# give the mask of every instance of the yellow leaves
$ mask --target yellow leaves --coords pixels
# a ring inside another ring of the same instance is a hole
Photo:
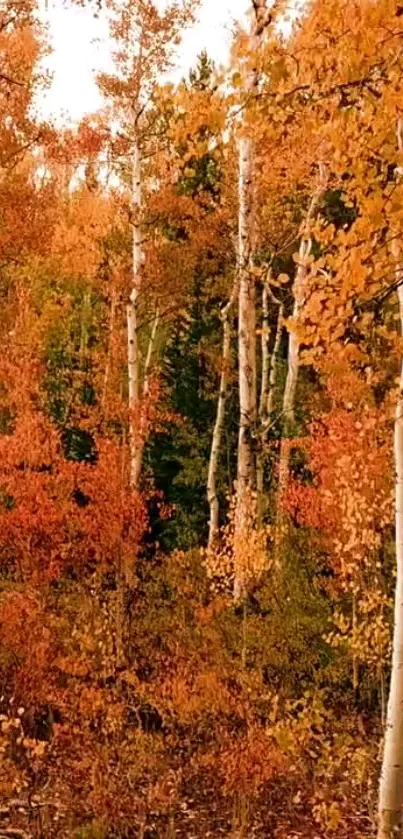
[[[279,81],[284,81],[288,78],[289,74],[287,64],[287,60],[285,56],[281,56],[278,60],[273,63],[271,67],[271,75],[274,82],[275,83]]]
[[[270,276],[269,285],[270,286],[274,288],[281,288],[285,285],[287,285],[290,281],[290,277],[287,275],[289,274],[281,273],[275,278],[272,275]]]
[[[365,204],[365,210],[368,216],[368,220],[376,230],[384,224],[385,216],[385,197],[381,192],[366,199]]]
[[[46,742],[28,738],[23,737],[22,741],[22,745],[27,752],[31,760],[40,759],[44,757],[48,746]]]
[[[269,526],[258,528],[257,523],[257,499],[255,494],[249,492],[240,510],[237,506],[235,495],[230,502],[230,509],[227,525],[222,529],[220,545],[205,553],[206,570],[210,578],[214,579],[214,585],[220,587],[231,590],[234,576],[246,589],[252,580],[256,581],[266,571],[270,569],[272,562],[269,552],[269,545],[272,539],[272,532]]]
[[[333,240],[336,234],[336,229],[334,224],[321,224],[319,220],[318,222],[313,228],[312,233],[316,240],[321,242],[324,246],[328,246]]]
[[[113,209],[112,203],[104,197],[90,194],[82,189],[72,194],[69,205],[59,219],[56,225],[52,245],[54,254],[60,261],[66,273],[91,279],[95,276],[101,257],[101,239],[106,233],[112,217]]]
[[[316,821],[323,828],[327,831],[332,832],[336,831],[339,827],[342,821],[340,806],[337,802],[334,801],[329,804],[322,802],[316,804],[313,808],[313,814]]]

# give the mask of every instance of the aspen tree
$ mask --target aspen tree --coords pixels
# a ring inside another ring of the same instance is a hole
[[[193,12],[197,5],[197,0],[185,0],[181,3],[172,3],[163,12],[159,11],[158,4],[150,0],[138,3],[133,0],[107,0],[106,4],[111,13],[111,35],[116,45],[116,75],[101,74],[99,80],[100,88],[114,105],[114,117],[118,120],[122,135],[130,150],[131,186],[132,262],[131,290],[127,304],[127,359],[130,463],[130,483],[133,490],[138,488],[141,475],[144,445],[145,407],[144,403],[148,390],[149,369],[159,321],[159,315],[155,317],[151,337],[151,349],[143,365],[139,338],[141,297],[144,290],[144,248],[145,234],[143,229],[144,187],[143,158],[156,132],[148,125],[148,112],[154,89],[159,77],[167,70],[171,63],[173,50],[182,29],[192,18]]]
[[[129,425],[130,453],[130,481],[132,488],[138,488],[141,470],[143,445],[142,441],[141,428],[136,429],[136,425],[141,425],[140,408],[140,357],[138,337],[138,304],[141,287],[141,273],[143,258],[141,223],[142,191],[141,152],[135,126],[133,139],[132,172],[132,206],[133,210],[132,231],[132,287],[127,308],[128,365]]]
[[[211,551],[216,543],[219,531],[219,503],[217,491],[217,471],[221,446],[222,433],[224,425],[228,382],[228,375],[231,352],[231,317],[237,294],[237,285],[235,284],[230,298],[221,311],[221,319],[223,326],[223,338],[221,370],[217,409],[210,454],[207,487],[207,495],[210,513],[209,524],[208,549]]]
[[[237,533],[242,533],[246,523],[248,501],[256,486],[256,459],[254,449],[254,437],[257,415],[256,346],[256,296],[255,279],[253,271],[253,248],[254,226],[253,214],[254,194],[254,142],[247,127],[245,118],[239,143],[239,199],[238,244],[239,305],[238,318],[239,390],[240,413],[238,447],[236,525]],[[267,0],[253,0],[250,16],[249,46],[254,62],[245,70],[245,96],[252,97],[258,92],[259,74],[254,63],[257,58],[263,35],[272,18],[267,8]],[[236,570],[234,586],[234,595],[238,599],[242,593],[242,583]]]
[[[262,362],[259,408],[259,449],[257,457],[257,491],[259,524],[262,525],[263,515],[264,475],[264,450],[274,406],[274,395],[277,381],[278,359],[283,329],[283,304],[279,302],[270,290],[270,281],[271,271],[263,284],[262,297],[261,358]],[[278,311],[274,327],[274,340],[271,355],[270,350],[271,337],[269,326],[269,319],[270,309],[269,302],[270,298]]]
[[[270,358],[269,373],[269,384],[267,396],[266,411],[266,422],[270,421],[274,408],[274,400],[277,381],[278,361],[279,359],[281,343],[283,331],[283,315],[284,307],[282,303],[275,301],[278,306],[277,323],[273,350]],[[267,431],[265,436],[267,436]]]
[[[396,407],[394,433],[395,485],[395,522],[396,562],[397,570],[395,592],[393,645],[391,677],[387,710],[385,737],[379,795],[379,816],[378,839],[401,839],[403,832],[403,358],[400,364],[399,388]],[[392,247],[395,270],[399,311],[400,331],[403,335],[403,267],[400,238],[398,231],[394,237]],[[403,153],[403,119],[398,120],[397,136],[399,153]],[[396,179],[401,183],[403,172],[399,166]]]

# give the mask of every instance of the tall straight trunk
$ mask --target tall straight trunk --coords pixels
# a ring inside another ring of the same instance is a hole
[[[287,366],[287,374],[283,399],[283,432],[280,447],[277,501],[274,560],[278,569],[279,564],[279,557],[284,528],[284,520],[282,504],[289,477],[290,455],[290,441],[295,420],[295,403],[300,363],[300,341],[297,334],[292,329],[289,333],[289,340]],[[307,215],[304,221],[300,243],[298,258],[298,265],[293,290],[294,301],[292,315],[294,322],[297,322],[300,316],[304,301],[308,271],[308,262],[312,246],[310,227],[316,213],[319,201],[324,191],[326,183],[325,169],[320,164],[319,171],[319,184],[311,200]]]
[[[278,551],[282,537],[283,527],[282,502],[288,482],[290,458],[290,440],[295,419],[295,401],[300,361],[299,357],[300,341],[294,331],[290,331],[287,362],[287,373],[283,398],[283,432],[280,447],[277,500],[277,516],[275,556],[277,564],[278,556]],[[307,276],[307,265],[306,260],[310,251],[310,244],[303,240],[300,245],[297,270],[293,292],[294,302],[292,316],[296,322],[302,310],[303,294]]]
[[[149,393],[150,375],[153,357],[160,320],[160,312],[158,306],[157,306],[153,320],[147,351],[144,367],[143,376],[143,397],[146,397]]]
[[[394,440],[395,482],[395,530],[397,571],[395,593],[393,645],[391,677],[387,710],[385,737],[379,795],[379,812],[378,839],[400,839],[403,835],[403,816],[402,812],[403,802],[403,357],[401,363],[399,386],[395,417]],[[403,335],[403,269],[401,248],[398,231],[394,236],[393,255],[395,260],[401,334]],[[397,133],[399,151],[403,152],[403,122],[399,119]],[[401,181],[403,173],[398,169],[397,177]]]
[[[132,287],[127,310],[128,362],[129,427],[130,469],[130,482],[132,489],[137,489],[140,476],[142,455],[140,445],[140,435],[138,431],[140,403],[140,357],[138,339],[138,303],[141,285],[142,261],[143,263],[141,220],[142,199],[141,178],[141,154],[137,139],[135,135],[132,162],[133,167],[132,178],[132,272]]]
[[[403,804],[403,360],[402,360],[400,376],[399,392],[396,410],[394,440],[394,450],[396,479],[395,490],[396,556],[397,570],[395,594],[392,666],[388,704],[379,797],[379,818],[378,839],[401,839],[403,832],[402,808]],[[399,286],[398,292],[401,329],[403,334],[403,287]],[[403,268],[400,280],[403,284]]]
[[[267,405],[267,396],[269,384],[269,369],[270,365],[269,354],[269,314],[268,289],[266,281],[263,286],[262,297],[262,323],[261,346],[261,381],[259,407],[259,420],[260,424],[259,435],[259,442],[256,460],[256,480],[258,526],[261,527],[263,523],[264,513],[263,493],[264,491],[264,444],[265,428],[267,424],[267,417],[266,413]]]
[[[270,421],[274,408],[274,400],[277,382],[278,362],[283,331],[283,304],[280,302],[278,312],[276,333],[274,346],[270,360],[269,385],[267,400],[267,406],[266,410],[268,422]]]
[[[268,283],[270,280],[270,275],[268,280],[264,283],[262,293],[262,323],[261,346],[261,360],[262,364],[261,375],[261,382],[259,408],[259,416],[260,424],[263,426],[267,418],[267,398],[269,383],[269,372],[270,368],[269,345],[270,341],[269,326],[269,298]]]
[[[140,480],[142,467],[147,428],[147,406],[146,402],[150,391],[150,376],[153,357],[160,318],[160,314],[157,307],[153,321],[143,371],[143,382],[141,388],[139,384],[139,398],[138,398],[135,434],[135,444],[131,452],[131,484],[132,488],[137,488]]]
[[[254,440],[257,414],[256,351],[256,291],[253,270],[253,243],[254,229],[253,216],[254,194],[254,143],[245,124],[239,143],[239,196],[238,251],[239,303],[238,322],[239,388],[240,417],[239,426],[235,524],[236,534],[242,533],[246,525],[250,496],[256,488],[256,464]],[[253,7],[251,11],[250,46],[253,54],[257,56],[263,32],[270,21],[268,16],[266,0],[253,0]],[[245,93],[252,98],[258,89],[259,75],[254,67],[245,75]],[[241,567],[236,563],[234,586],[234,595],[237,600],[242,596],[243,590]]]
[[[238,542],[241,535],[247,528],[249,504],[256,485],[256,463],[254,441],[257,414],[256,351],[256,295],[255,280],[252,270],[252,236],[253,170],[253,144],[251,138],[243,137],[240,142],[239,167],[239,298],[238,327],[239,399],[240,411],[238,445],[235,523],[235,534]],[[243,596],[242,556],[235,556],[234,596],[237,601]]]
[[[237,493],[240,510],[248,490],[255,487],[255,467],[253,445],[253,438],[256,422],[256,299],[255,277],[252,272],[252,232],[253,176],[253,141],[249,138],[242,138],[240,142],[239,205],[239,331],[238,335],[239,357],[239,386],[240,416],[238,450]]]
[[[257,457],[257,471],[256,475],[258,506],[258,525],[262,526],[264,511],[264,467],[265,445],[267,441],[269,427],[274,405],[274,394],[276,386],[278,363],[278,358],[281,342],[283,324],[282,326],[283,307],[270,292],[269,287],[270,276],[263,285],[262,298],[262,326],[261,349],[262,366],[259,408],[259,449]],[[273,346],[271,355],[269,351],[271,340],[269,330],[269,301],[270,297],[278,309]]]
[[[217,541],[219,533],[219,503],[217,489],[217,472],[222,439],[222,434],[224,425],[228,383],[228,375],[231,351],[231,314],[238,288],[235,284],[230,299],[222,310],[221,315],[223,331],[222,360],[219,391],[215,424],[213,433],[209,464],[207,487],[207,496],[210,510],[209,523],[208,550],[212,550]]]

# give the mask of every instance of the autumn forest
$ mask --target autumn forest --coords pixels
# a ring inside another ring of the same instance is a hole
[[[307,0],[297,8],[286,0],[251,0],[246,22],[235,26],[227,65],[216,66],[205,49],[179,82],[170,75],[182,36],[198,15],[198,0],[56,0],[106,17],[113,47],[113,69],[96,77],[104,107],[67,128],[42,118],[38,104],[49,83],[42,61],[50,43],[35,0],[0,0],[0,839],[403,839],[403,6],[396,0]]]

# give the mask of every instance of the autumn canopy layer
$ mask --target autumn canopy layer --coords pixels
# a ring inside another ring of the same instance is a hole
[[[114,72],[98,77],[105,107],[68,130],[43,121],[35,110],[47,83],[40,67],[47,43],[35,0],[0,1],[0,839],[365,839],[403,839],[403,7],[395,0],[308,0],[296,14],[294,4],[251,0],[246,29],[237,27],[227,68],[217,69],[204,51],[178,85],[167,81],[182,34],[198,13],[196,0],[162,5],[153,0],[80,0],[108,20],[114,51]]]

